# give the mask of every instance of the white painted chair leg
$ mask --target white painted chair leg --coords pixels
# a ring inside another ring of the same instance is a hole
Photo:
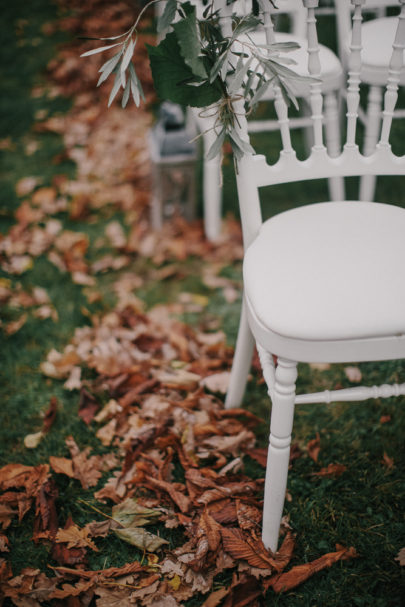
[[[338,101],[336,96],[336,92],[330,92],[325,95],[324,100],[325,130],[325,136],[326,146],[330,156],[335,157],[339,156],[341,151],[340,130],[339,121],[340,121],[338,105]],[[340,201],[345,200],[345,192],[344,177],[333,177],[328,180],[329,193],[331,201]]]
[[[220,155],[211,160],[207,160],[203,159],[203,201],[204,209],[203,213],[204,219],[204,227],[206,238],[211,241],[216,241],[220,237],[222,218],[222,198],[221,175],[221,162]],[[217,137],[214,130],[210,130],[203,135],[204,151],[204,157]]]
[[[382,88],[378,86],[371,86],[368,96],[366,120],[365,129],[363,154],[366,156],[370,155],[374,150],[378,140],[381,120],[382,94]],[[372,201],[374,197],[376,182],[376,175],[367,175],[360,178],[360,188],[359,199],[363,201]]]
[[[254,344],[254,340],[247,321],[246,307],[243,300],[237,339],[229,384],[225,400],[225,408],[227,409],[240,407],[246,387],[247,379],[252,360]]]
[[[280,524],[283,510],[288,472],[291,437],[294,413],[295,383],[297,376],[297,363],[279,358],[276,370],[272,406],[270,429],[270,437],[265,485],[263,515],[262,538],[265,546],[274,552],[277,550]]]

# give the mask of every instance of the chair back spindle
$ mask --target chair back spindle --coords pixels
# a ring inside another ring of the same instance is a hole
[[[348,61],[348,75],[347,98],[347,132],[345,148],[351,148],[356,147],[356,131],[359,105],[360,101],[360,80],[362,40],[361,35],[362,13],[362,6],[366,0],[352,0],[354,7],[352,32],[350,48],[350,53]]]
[[[319,4],[318,0],[304,0],[304,4],[307,9],[307,42],[308,64],[308,71],[311,77],[315,79],[310,85],[310,98],[314,135],[314,150],[324,150],[322,128],[323,114],[322,116],[323,100],[321,90],[321,83],[320,79],[321,71],[321,65],[319,57],[319,46],[316,25],[315,9]]]
[[[384,98],[383,122],[382,126],[381,137],[379,144],[381,146],[389,146],[389,139],[394,111],[398,97],[398,89],[401,71],[404,65],[405,33],[405,0],[400,0],[402,4],[395,39],[393,45],[393,51],[389,67],[389,71],[386,90]]]

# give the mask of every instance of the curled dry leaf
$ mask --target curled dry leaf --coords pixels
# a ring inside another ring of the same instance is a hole
[[[328,553],[317,559],[311,562],[296,566],[289,571],[278,575],[271,578],[265,582],[266,587],[272,587],[276,593],[285,592],[301,584],[317,572],[329,567],[336,562],[340,560],[344,560],[357,557],[358,556],[354,548],[347,549],[339,546],[337,552]]]
[[[168,541],[158,536],[147,531],[143,528],[134,527],[134,528],[115,529],[114,532],[119,538],[139,548],[141,551],[154,552],[164,545],[169,545]]]

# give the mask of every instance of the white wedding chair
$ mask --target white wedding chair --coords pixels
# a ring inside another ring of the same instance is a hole
[[[396,27],[396,18],[386,14],[389,7],[400,7],[400,0],[365,0],[364,9],[369,17],[375,17],[363,23],[362,30],[362,57],[361,82],[368,87],[367,107],[364,112],[359,107],[359,117],[365,126],[365,131],[363,147],[363,155],[371,154],[378,140],[381,124],[383,87],[387,79],[388,69]],[[338,46],[339,55],[343,64],[347,70],[350,51],[351,29],[351,11],[350,0],[335,0]],[[373,200],[376,183],[376,175],[364,175],[360,181],[360,200]],[[397,109],[394,114],[394,118],[405,118],[405,110]],[[405,85],[405,70],[401,70],[400,85]]]
[[[321,91],[324,96],[325,109],[324,118],[326,146],[331,155],[336,156],[340,153],[338,97],[343,83],[343,68],[337,56],[326,46],[319,45],[322,82]],[[290,67],[301,75],[307,75],[306,28],[305,9],[301,0],[278,0],[276,10],[270,5],[270,12],[273,18],[288,15],[292,30],[288,33],[270,31],[267,27],[269,39],[273,42],[295,41],[300,45],[299,49],[287,55],[298,63]],[[209,240],[217,240],[220,234],[222,217],[221,158],[218,156],[209,160],[203,157],[203,211],[205,234]],[[195,108],[192,111],[197,128],[202,136],[204,156],[216,139],[215,120],[214,112],[209,108],[203,110]],[[249,119],[248,124],[249,132],[260,132],[275,131],[279,129],[277,120],[261,120]],[[343,180],[338,177],[331,177],[329,184],[332,199],[340,199],[344,197]],[[251,8],[251,1],[239,0],[228,7],[230,13],[234,12],[240,16],[248,13]],[[304,106],[309,95],[308,84],[300,82],[295,84],[295,93],[300,105]],[[257,44],[266,44],[266,34],[263,28],[244,37],[246,41],[250,40]],[[310,117],[302,115],[291,120],[290,128],[304,128],[310,126]],[[275,101],[271,87],[260,101]]]
[[[262,155],[247,154],[238,162],[237,185],[245,250],[243,267],[244,301],[230,388],[226,401],[226,407],[240,406],[251,356],[254,336],[272,404],[268,458],[266,474],[263,519],[263,543],[272,550],[276,551],[287,481],[290,446],[295,404],[359,400],[405,394],[405,384],[360,387],[309,394],[296,395],[297,362],[319,362],[338,363],[405,358],[405,210],[393,204],[344,200],[312,204],[281,213],[262,223],[259,193],[261,187],[295,181],[371,175],[405,175],[405,156],[394,156],[389,142],[392,120],[397,99],[405,45],[405,0],[401,0],[401,14],[396,20],[396,30],[387,77],[381,135],[373,151],[366,156],[362,155],[356,142],[361,66],[362,29],[361,25],[363,0],[352,0],[354,11],[348,68],[346,141],[341,155],[333,158],[324,145],[322,127],[323,103],[321,83],[315,81],[311,85],[310,99],[314,140],[310,157],[299,161],[291,144],[287,107],[279,91],[275,89],[275,106],[279,120],[282,144],[279,160],[270,166]],[[308,70],[315,78],[320,76],[319,50],[314,12],[319,0],[303,0],[307,10],[308,38]],[[240,137],[248,141],[248,126],[238,106]],[[264,13],[268,33],[271,28],[269,13]]]

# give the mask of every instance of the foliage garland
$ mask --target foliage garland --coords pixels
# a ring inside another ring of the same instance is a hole
[[[196,6],[187,1],[173,0],[151,0],[142,9],[130,29],[118,36],[96,39],[111,43],[83,53],[83,57],[116,48],[117,52],[101,66],[97,87],[110,77],[115,76],[108,103],[109,107],[122,88],[122,107],[126,106],[131,95],[137,107],[144,98],[142,87],[132,60],[138,37],[138,28],[142,17],[148,8],[161,1],[165,2],[164,10],[157,20],[157,32],[162,38],[157,46],[147,45],[155,88],[160,98],[173,101],[187,107],[208,108],[211,115],[216,116],[214,129],[217,135],[216,140],[207,153],[207,160],[220,154],[225,139],[229,138],[236,160],[245,153],[253,151],[249,143],[240,138],[238,131],[238,120],[234,105],[235,100],[243,100],[248,114],[252,111],[270,86],[277,86],[288,104],[290,100],[298,106],[289,82],[300,80],[308,81],[310,77],[300,76],[287,66],[296,62],[283,54],[300,47],[296,42],[290,42],[256,45],[250,35],[263,23],[262,14],[269,2],[274,8],[273,0],[253,0],[253,12],[243,16],[232,15],[232,36],[225,36],[221,28],[221,10],[215,7],[215,0],[205,0],[201,16],[197,14]],[[237,0],[228,0],[227,4],[234,4]]]

